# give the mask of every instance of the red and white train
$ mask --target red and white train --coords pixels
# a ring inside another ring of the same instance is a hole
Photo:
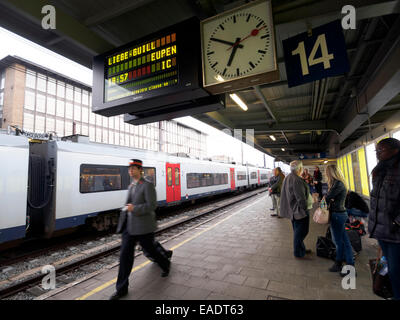
[[[127,195],[127,189],[130,182],[127,165],[131,159],[135,158],[143,160],[145,178],[155,184],[159,206],[170,206],[220,193],[232,192],[267,184],[272,173],[270,169],[215,162],[174,156],[163,153],[102,144],[85,142],[57,141],[52,140],[31,142],[23,136],[0,134],[0,243],[35,236],[52,237],[60,231],[89,223],[101,230],[116,223],[120,208],[124,205]]]

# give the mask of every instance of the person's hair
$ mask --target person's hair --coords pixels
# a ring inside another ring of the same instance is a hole
[[[331,164],[326,167],[326,174],[328,181],[328,187],[329,189],[332,187],[335,182],[335,180],[341,181],[343,184],[347,193],[348,189],[347,184],[340,170],[337,166],[336,164]]]
[[[400,141],[394,138],[386,138],[382,140],[377,144],[380,145],[384,145],[391,149],[399,149],[400,151]]]
[[[303,166],[302,161],[297,160],[293,160],[295,161],[290,162],[290,169],[292,173],[296,173],[297,175],[297,172],[302,170]]]
[[[281,168],[279,167],[277,167],[274,169],[278,171],[278,174],[282,172]]]

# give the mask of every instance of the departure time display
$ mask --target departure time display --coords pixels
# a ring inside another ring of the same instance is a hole
[[[178,56],[177,33],[169,33],[161,37],[135,45],[130,48],[109,56],[105,58],[104,97],[104,102],[108,102],[131,96],[150,92],[162,88],[173,86],[179,84],[178,63]]]

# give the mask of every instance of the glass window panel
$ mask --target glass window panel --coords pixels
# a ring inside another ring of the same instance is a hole
[[[66,118],[71,119],[73,118],[73,107],[72,103],[66,102],[66,106],[65,113]]]
[[[120,140],[119,133],[120,132],[115,132],[114,143],[116,145],[118,145],[120,141],[119,138]]]
[[[144,180],[145,179],[151,183],[155,185],[156,185],[156,169],[154,168],[147,167],[143,167],[144,176]]]
[[[179,168],[175,168],[175,185],[178,186],[180,185],[180,179]]]
[[[25,112],[24,114],[23,123],[23,130],[29,131],[32,132],[34,131],[34,116],[31,114]]]
[[[89,120],[90,124],[94,124],[93,125],[95,124],[96,114],[92,112],[89,110]]]
[[[82,104],[84,105],[88,105],[89,103],[89,96],[87,91],[83,90],[82,93]]]
[[[56,119],[47,117],[46,120],[46,132],[54,132],[55,130],[55,120]]]
[[[37,76],[37,90],[44,92],[46,92],[46,76],[42,74],[38,73]]]
[[[127,189],[127,185],[123,185],[123,172],[124,168],[116,166],[110,166],[88,165],[84,164],[81,166],[80,179],[80,193],[100,192],[107,191],[120,190]]]
[[[78,105],[74,105],[74,120],[81,121],[81,107]]]
[[[45,122],[45,118],[42,116],[40,116],[36,115],[35,120],[35,132],[42,133],[44,132]]]
[[[52,78],[48,78],[47,86],[47,90],[48,94],[55,95],[56,95],[56,80]]]
[[[108,119],[109,118],[105,117],[102,116],[103,127],[106,127],[107,129],[108,125]]]
[[[56,105],[55,107],[56,102],[55,98],[49,97],[47,97],[47,111],[46,113],[51,115],[55,115],[55,111]]]
[[[75,134],[81,134],[81,124],[76,122],[74,122],[75,126]]]
[[[4,102],[4,92],[0,92],[0,106],[3,106]]]
[[[57,106],[56,115],[60,117],[64,117],[64,101],[62,100],[58,100],[57,98]]]
[[[102,117],[100,115],[96,114],[96,126],[102,126]]]
[[[92,95],[93,94],[89,93],[89,106],[92,106]]]
[[[74,95],[73,91],[73,87],[69,85],[67,85],[66,88],[66,99],[72,101],[73,101]]]
[[[400,140],[400,131],[396,131],[398,132],[393,133],[392,137],[393,135],[393,139],[394,138],[398,140]]]
[[[34,92],[33,92],[26,90],[25,93],[25,102],[24,100],[25,107],[26,109],[33,110],[35,109],[35,96]]]
[[[114,119],[115,118],[111,117],[109,119],[109,127],[110,129],[114,129]]]
[[[81,104],[81,89],[75,87],[74,94],[74,101],[77,103]]]
[[[131,134],[129,138],[130,140],[130,147],[134,147],[134,136],[132,135]]]
[[[46,98],[45,96],[41,94],[37,94],[36,97],[36,111],[45,113]]]
[[[56,120],[56,132],[59,137],[63,137],[64,135],[64,121],[62,120]]]
[[[91,126],[90,125],[89,132],[89,137],[90,141],[95,141],[95,137],[96,135],[95,131],[95,127]]]
[[[61,98],[65,98],[65,83],[63,82],[57,81],[57,96]]]
[[[36,89],[36,72],[35,72],[31,70],[27,69],[26,78],[26,82],[25,86],[29,88]]]
[[[101,142],[102,140],[102,129],[97,127],[96,130],[96,142]]]
[[[108,143],[108,130],[104,129],[103,128],[102,142],[104,143]]]
[[[167,169],[167,178],[168,186],[172,186],[172,169],[173,168],[169,167]]]
[[[65,124],[65,135],[68,136],[72,135],[73,127],[72,121],[66,121]]]
[[[82,107],[82,122],[87,123],[88,123],[89,119],[88,119],[89,117],[88,112],[88,108]]]
[[[114,133],[115,132],[111,131],[109,133],[109,144],[114,144]]]
[[[82,135],[88,136],[89,135],[88,131],[89,129],[87,125],[82,125]]]
[[[358,160],[357,152],[353,152],[351,155],[352,168],[353,172],[354,182],[355,192],[359,193],[357,194],[362,194],[361,177],[360,168],[360,164]]]

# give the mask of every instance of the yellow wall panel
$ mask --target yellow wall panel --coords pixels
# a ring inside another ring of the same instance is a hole
[[[343,172],[345,180],[347,184],[348,187],[349,185],[349,180],[347,166],[347,160],[346,156],[343,156],[342,160],[343,162]]]
[[[350,190],[355,191],[354,180],[354,178],[352,164],[351,153],[347,154],[348,173],[349,180],[347,181],[349,182],[348,187]]]
[[[366,163],[365,152],[364,146],[358,150],[358,158],[360,169],[361,180],[362,190],[362,194],[369,197],[369,189],[368,176]]]

